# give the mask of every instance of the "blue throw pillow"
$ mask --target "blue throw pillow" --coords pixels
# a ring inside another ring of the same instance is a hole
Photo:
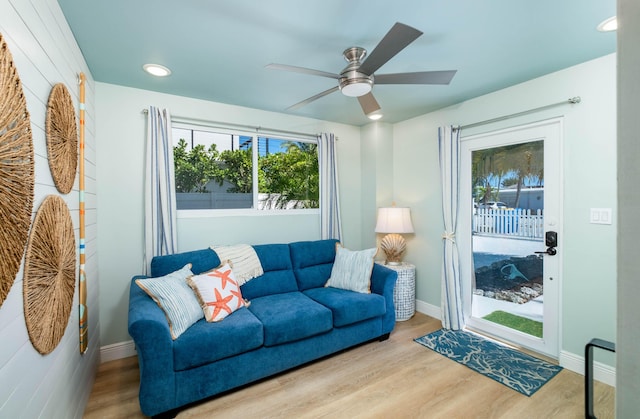
[[[205,316],[203,311],[194,293],[187,283],[187,278],[193,275],[191,268],[192,264],[187,264],[183,268],[162,277],[139,279],[135,281],[137,285],[149,295],[158,305],[164,312],[169,324],[172,339],[176,339],[193,324]]]
[[[343,247],[339,244],[336,244],[336,257],[332,268],[331,275],[325,286],[354,291],[362,293],[370,293],[370,281],[374,263],[374,258],[377,252],[377,248],[373,248],[359,251],[352,251]]]

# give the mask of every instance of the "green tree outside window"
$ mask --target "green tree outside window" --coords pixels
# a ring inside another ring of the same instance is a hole
[[[281,148],[273,152],[267,151],[258,156],[258,192],[276,198],[276,208],[317,208],[319,203],[319,168],[317,154],[317,145],[311,143],[280,140]],[[226,182],[228,186],[225,193],[253,193],[252,167],[252,146],[239,149],[219,152],[214,143],[207,149],[202,145],[197,145],[187,151],[188,144],[184,139],[180,139],[174,150],[176,193],[209,193],[206,186],[209,182],[214,181],[221,186]],[[265,141],[260,137],[257,141]]]

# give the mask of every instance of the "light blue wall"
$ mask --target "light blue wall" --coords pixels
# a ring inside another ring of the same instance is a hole
[[[575,355],[582,356],[585,344],[593,337],[616,341],[616,218],[611,226],[589,224],[589,208],[609,207],[616,214],[616,56],[610,55],[398,124],[394,125],[394,196],[411,207],[416,234],[408,243],[408,253],[405,259],[417,265],[417,299],[432,305],[440,307],[441,241],[442,232],[441,195],[437,143],[437,128],[443,124],[465,125],[531,109],[562,101],[574,96],[581,96],[583,103],[571,106],[567,105],[496,124],[483,126],[462,133],[468,135],[559,116],[564,116],[563,171],[563,224],[564,244],[560,251],[563,255],[561,309],[561,357]],[[597,357],[612,366],[613,357]]]
[[[103,325],[101,336],[103,346],[131,340],[127,331],[128,290],[131,276],[142,273],[143,225],[143,178],[146,125],[146,117],[141,111],[151,105],[168,109],[174,117],[187,117],[207,121],[221,121],[234,124],[259,126],[306,133],[333,132],[338,138],[341,211],[342,209],[344,244],[355,249],[361,248],[361,199],[360,128],[277,113],[262,111],[102,83],[96,83],[98,177],[99,201],[98,230],[101,237],[99,248],[101,253],[100,276],[100,316]],[[179,218],[178,223],[178,246],[181,251],[207,247],[216,244],[249,243],[254,244],[319,239],[319,215],[302,215],[272,216],[256,215],[197,218]]]
[[[363,207],[361,220],[362,228],[362,237],[363,247],[369,248],[376,246],[377,239],[375,231],[377,208],[391,206],[393,199],[393,125],[378,121],[362,127],[362,151],[360,156],[362,171],[362,191]],[[385,259],[381,252],[377,255],[377,259]]]
[[[183,251],[208,247],[215,244],[226,244],[249,243],[254,244],[277,243],[288,243],[298,241],[320,239],[320,232],[319,215],[268,215],[246,216],[225,216],[221,218],[181,218],[178,222],[178,233],[179,251]]]

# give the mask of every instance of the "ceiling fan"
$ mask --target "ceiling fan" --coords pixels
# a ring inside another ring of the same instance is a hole
[[[456,73],[456,70],[440,71],[428,71],[405,73],[381,74],[373,76],[375,72],[398,53],[424,33],[405,24],[399,22],[394,25],[373,50],[365,61],[367,51],[360,47],[349,47],[343,53],[344,57],[348,64],[339,74],[284,64],[268,64],[266,68],[289,71],[337,79],[338,85],[290,106],[287,110],[297,109],[329,94],[339,90],[346,96],[357,97],[365,115],[373,119],[378,119],[381,115],[380,106],[371,92],[374,84],[435,84],[448,85]]]

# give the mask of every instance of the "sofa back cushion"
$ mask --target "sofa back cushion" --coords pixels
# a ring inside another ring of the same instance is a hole
[[[151,262],[151,277],[157,277],[164,276],[181,268],[190,262],[192,266],[191,270],[195,275],[214,269],[220,265],[220,261],[216,253],[209,248],[198,250],[154,257]]]
[[[331,272],[336,253],[336,246],[337,240],[324,240],[297,242],[289,244],[293,269],[299,290],[303,291],[311,288],[324,287],[331,274]]]
[[[263,268],[264,274],[258,277],[252,279],[242,285],[241,289],[243,297],[248,300],[267,295],[277,294],[290,292],[299,290],[293,272],[289,247],[287,244],[266,244],[253,246]]]

